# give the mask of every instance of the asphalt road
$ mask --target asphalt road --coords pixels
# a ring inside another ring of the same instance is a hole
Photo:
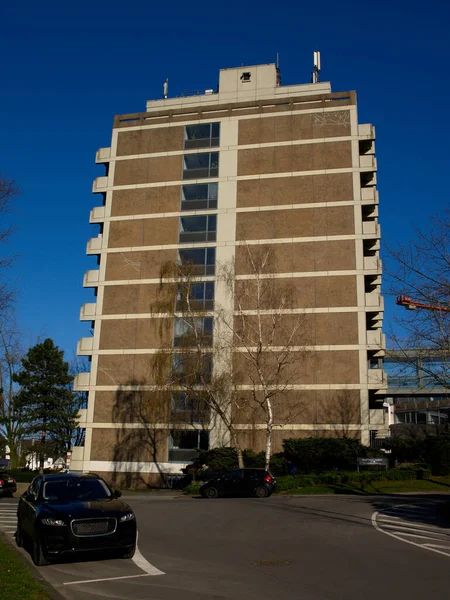
[[[206,500],[152,494],[131,496],[127,499],[137,513],[139,534],[139,552],[133,561],[107,558],[78,562],[66,562],[38,569],[40,573],[67,600],[91,600],[103,598],[161,600],[260,600],[265,599],[288,600],[354,600],[443,599],[448,597],[450,558],[450,530],[437,520],[436,507],[449,496],[352,497],[348,496],[304,497],[275,496],[269,499],[228,499]],[[14,500],[0,500],[0,513],[7,519],[14,509]],[[11,521],[5,520],[6,525],[11,532]]]

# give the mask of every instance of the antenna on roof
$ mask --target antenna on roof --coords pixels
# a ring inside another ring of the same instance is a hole
[[[320,52],[318,51],[314,51],[314,66],[311,77],[311,82],[314,83],[318,83],[319,79],[319,73],[321,69],[321,61]]]
[[[164,83],[163,86],[163,95],[164,99],[167,99],[168,95],[168,78],[167,78]]]

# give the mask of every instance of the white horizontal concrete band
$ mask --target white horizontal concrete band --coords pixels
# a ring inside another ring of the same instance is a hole
[[[148,213],[127,215],[101,218],[101,222],[110,222],[136,220],[153,219],[186,216],[211,214],[244,213],[250,212],[251,213],[269,211],[280,211],[304,209],[329,208],[348,206],[352,206],[361,204],[360,200],[350,200],[348,201],[313,203],[292,204],[264,206],[260,205],[252,207],[231,208],[205,209],[199,210],[183,211],[160,213]]]
[[[150,183],[121,185],[114,185],[102,187],[99,191],[103,192],[120,190],[137,189],[143,189],[155,187],[162,187],[179,186],[189,184],[195,184],[221,182],[228,181],[241,181],[259,179],[264,179],[294,177],[320,175],[346,173],[374,171],[374,169],[363,167],[345,167],[347,168],[322,169],[299,171],[293,171],[272,173],[251,175],[247,175],[196,179],[167,181]]]
[[[344,428],[350,430],[358,430],[364,427],[362,424],[347,424],[337,423],[333,424],[317,422],[312,423],[307,423],[297,424],[289,423],[284,425],[274,424],[274,430],[308,430],[312,428],[318,428],[326,430],[333,430],[337,428]],[[141,429],[150,425],[147,422],[135,423],[102,423],[96,422],[88,424],[88,428],[95,429],[130,430]],[[200,424],[196,425],[181,424],[166,422],[168,423],[150,423],[151,429],[160,430],[174,429],[182,431],[196,431],[205,429]],[[266,430],[266,423],[234,424],[235,428],[242,431],[251,430]]]
[[[351,105],[320,108],[307,108],[307,104],[305,101],[305,109],[295,109],[291,111],[287,111],[268,113],[268,112],[249,115],[243,115],[233,114],[230,116],[217,118],[212,115],[208,122],[204,119],[187,119],[183,121],[172,122],[153,124],[125,127],[121,127],[113,128],[113,132],[120,133],[120,132],[144,130],[149,129],[155,129],[163,127],[176,127],[190,125],[221,122],[222,120],[232,121],[262,118],[279,117],[292,115],[321,113],[346,111],[347,110],[352,110],[356,111],[356,105]],[[157,109],[162,112],[173,110],[173,108],[166,107],[162,107]],[[362,135],[358,138],[365,139],[368,136]],[[251,107],[247,107],[245,110],[251,109]],[[195,105],[195,110],[199,107]]]
[[[153,355],[165,350],[161,348],[123,349],[118,348],[116,349],[94,349],[86,350],[85,354],[94,356],[95,355]],[[323,351],[359,350],[364,350],[368,348],[368,344],[355,345],[335,345],[313,346],[293,346],[289,347],[289,351],[295,352],[304,351],[302,352]],[[273,346],[266,351],[279,352],[286,351],[286,347],[282,346]],[[247,348],[235,348],[235,352],[247,352]],[[254,348],[250,348],[251,351],[256,351],[256,347]],[[171,348],[169,352],[174,352]]]
[[[291,384],[284,386],[283,390],[329,390],[333,391],[336,390],[340,391],[345,390],[355,390],[366,389],[366,384],[357,383],[351,384],[331,384]],[[96,385],[88,387],[97,391],[115,391],[119,390],[124,391],[161,391],[161,389],[166,389],[155,385]],[[236,389],[243,390],[253,390],[253,385],[238,385]],[[176,391],[182,391],[184,388],[180,386],[170,386],[170,389]],[[257,385],[255,389],[259,389]]]
[[[235,151],[252,149],[290,146],[307,145],[340,142],[348,142],[361,139],[359,136],[347,136],[316,138],[311,138],[299,140],[292,140],[276,142],[277,141],[270,142],[240,145],[207,147],[194,149],[186,149],[161,152],[114,156],[104,162],[131,160],[186,155],[193,155],[203,153],[218,152],[231,150]]]
[[[287,278],[322,277],[357,275],[363,275],[368,272],[365,270],[343,270],[341,271],[303,272],[301,273],[280,273],[267,275],[268,278],[280,279]],[[133,285],[156,284],[160,284],[160,279],[125,279],[119,280],[95,281],[95,287],[104,286],[128,285],[133,284]],[[243,275],[241,276],[237,276],[236,279],[245,280],[255,279],[257,276],[247,275]],[[199,278],[200,281],[211,281],[216,280],[212,277],[206,277]]]
[[[109,254],[129,252],[178,249],[201,248],[207,247],[230,246],[240,246],[278,244],[295,243],[326,242],[362,239],[372,239],[374,236],[358,234],[349,234],[345,235],[313,236],[302,237],[280,238],[273,239],[273,238],[250,240],[241,240],[226,242],[202,242],[187,244],[177,244],[138,246],[95,249],[96,254],[105,253]]]
[[[368,308],[373,312],[373,307],[360,307],[352,306],[350,307],[336,307],[314,308],[296,309],[274,310],[263,310],[259,311],[253,310],[249,310],[240,312],[234,311],[235,315],[243,314],[248,315],[252,315],[263,314],[267,315],[280,314],[287,315],[294,314],[317,314],[340,313],[351,313]],[[139,319],[162,318],[182,316],[182,313],[126,313],[110,315],[94,315],[85,320],[118,320]],[[197,313],[193,312],[189,316],[214,316],[214,311],[202,311]]]

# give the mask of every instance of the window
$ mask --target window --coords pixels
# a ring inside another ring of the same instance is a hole
[[[191,184],[182,186],[181,193],[181,210],[183,211],[205,209],[217,209],[218,189],[218,183],[211,183],[209,184]]]
[[[177,297],[176,310],[180,311],[187,310],[187,308],[194,310],[212,310],[214,306],[214,282],[210,281],[211,282],[201,282],[191,283],[188,288],[180,289],[178,291]]]
[[[439,357],[426,357],[421,359],[421,382],[423,387],[432,388],[442,386],[444,381],[448,380],[450,369],[450,363],[443,358]]]
[[[207,353],[199,357],[197,352],[187,352],[189,353],[174,354],[172,360],[172,384],[176,385],[183,384],[198,385],[202,383],[209,383],[211,379],[212,369],[212,353]]]
[[[200,396],[193,396],[190,394],[183,392],[173,392],[171,398],[171,421],[178,423],[188,423],[192,424],[199,423],[205,423],[209,422],[210,416],[210,412],[208,407],[202,400]]]
[[[196,148],[205,148],[219,146],[220,127],[220,123],[212,123],[208,124],[202,124],[186,126],[185,129],[185,142],[184,147],[185,149]]]
[[[194,215],[196,216],[180,217],[180,227],[179,242],[181,243],[194,242],[212,242],[216,241],[216,233],[217,215]]]
[[[203,153],[184,155],[183,162],[184,166],[183,175],[183,179],[197,179],[199,178],[218,177],[219,158],[219,152],[213,152],[211,153]]]
[[[190,431],[172,430],[169,434],[168,445],[169,449],[168,454],[168,460],[171,462],[188,462],[198,457],[198,449],[207,450],[209,447],[209,433],[206,431]]]
[[[185,249],[179,250],[178,256],[180,265],[192,265],[193,274],[200,275],[215,275],[215,248],[195,248],[193,249]]]
[[[200,344],[207,347],[212,345],[213,327],[213,317],[208,317],[180,318],[176,317],[174,320],[174,346],[178,347],[182,346],[187,347],[191,347]]]
[[[251,80],[251,73],[249,72],[243,72],[240,78],[243,83],[246,82],[250,82]]]

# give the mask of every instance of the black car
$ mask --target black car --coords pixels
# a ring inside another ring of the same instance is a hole
[[[15,479],[10,476],[7,472],[0,471],[0,496],[12,496],[17,490],[17,485]]]
[[[103,550],[119,550],[123,558],[131,558],[135,553],[137,531],[135,515],[129,505],[119,499],[121,493],[112,491],[100,476],[93,474],[78,474],[42,475],[36,477],[18,502],[16,542],[20,548],[25,542],[30,541],[33,562],[39,566],[45,565],[52,559],[68,553]]]
[[[255,496],[259,498],[264,498],[270,496],[275,488],[276,482],[272,475],[267,470],[247,468],[248,469],[239,469],[225,472],[210,480],[201,486],[200,491],[202,496],[208,498],[216,498],[220,496]]]

